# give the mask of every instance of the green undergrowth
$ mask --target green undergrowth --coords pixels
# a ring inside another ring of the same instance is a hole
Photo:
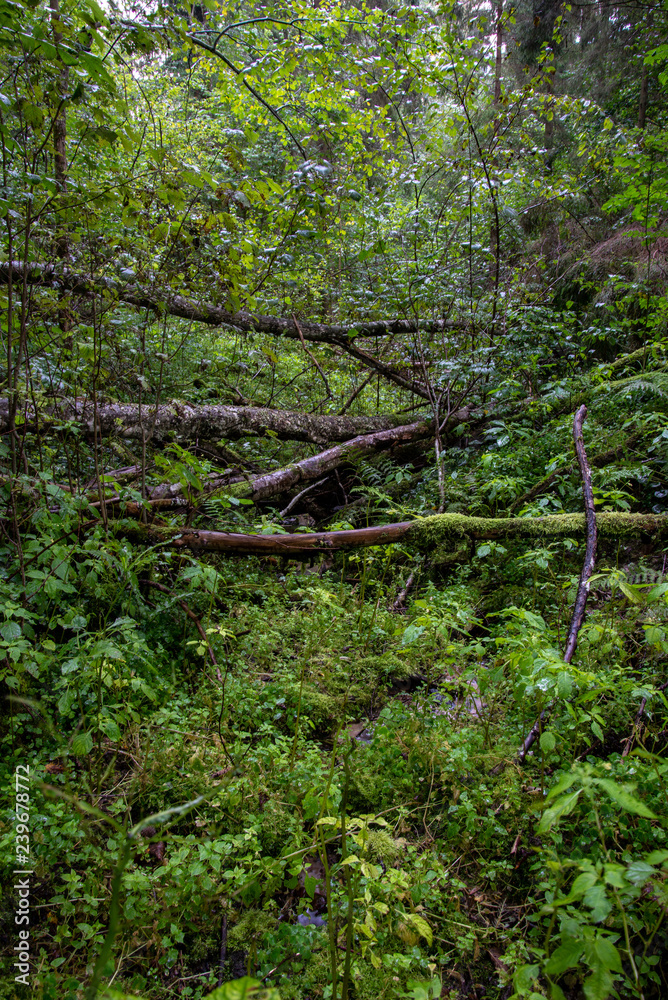
[[[488,997],[608,997],[662,997],[668,896],[668,814],[666,807],[668,703],[662,690],[668,644],[668,588],[636,547],[609,549],[609,569],[596,574],[576,657],[570,666],[561,657],[575,590],[582,543],[556,539],[540,549],[523,540],[479,544],[468,564],[420,571],[404,612],[388,611],[406,572],[389,546],[322,565],[289,567],[276,560],[191,561],[158,549],[150,553],[109,537],[101,549],[102,528],[58,574],[59,544],[49,548],[50,568],[22,603],[3,585],[5,680],[14,700],[3,738],[3,785],[8,791],[17,764],[31,766],[30,832],[34,878],[36,995],[46,998],[80,997],[91,981],[146,998],[206,996],[218,983],[251,974],[286,1000],[327,999],[346,974],[354,998],[464,997],[479,982]],[[515,760],[521,740],[544,709],[543,731],[522,767]],[[13,868],[13,811],[6,810],[0,840],[7,877]],[[206,641],[185,612],[184,603],[201,624]],[[0,995],[14,997],[14,983],[4,982]]]

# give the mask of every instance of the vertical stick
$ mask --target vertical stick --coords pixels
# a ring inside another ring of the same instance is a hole
[[[583,622],[586,604],[590,585],[589,581],[595,564],[597,544],[597,534],[593,493],[591,481],[591,473],[584,446],[582,431],[583,423],[587,413],[586,405],[582,405],[574,416],[573,435],[576,454],[581,474],[585,510],[586,536],[585,557],[579,580],[572,618],[567,638],[566,648],[563,658],[566,663],[570,663],[576,649],[578,634]],[[523,743],[518,755],[518,762],[523,763],[529,750],[540,734],[543,724],[551,707],[551,703],[541,713]]]

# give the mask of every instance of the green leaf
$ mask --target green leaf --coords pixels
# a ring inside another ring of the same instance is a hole
[[[118,742],[121,738],[121,732],[116,722],[112,719],[108,717],[102,717],[99,719],[98,726],[99,730],[107,736],[111,741]]]
[[[304,882],[304,888],[307,895],[311,900],[313,900],[317,884],[317,880],[312,876],[306,874]]]
[[[93,745],[93,738],[90,732],[80,733],[75,735],[72,741],[72,751],[75,756],[84,756],[91,752]]]
[[[644,860],[651,865],[661,864],[668,860],[668,850],[663,849],[659,849],[648,854]]]
[[[556,803],[545,811],[538,826],[537,831],[539,834],[548,832],[559,818],[569,815],[574,809],[582,790],[580,789],[575,792],[569,794],[556,801]]]
[[[217,989],[207,995],[206,1000],[281,1000],[277,989],[263,987],[261,982],[248,976],[244,976],[243,979],[236,979],[230,983],[225,983]]]
[[[621,958],[618,950],[610,938],[602,934],[598,933],[594,942],[594,950],[597,957],[601,963],[607,969],[618,972],[622,970]]]
[[[591,729],[595,736],[602,742],[604,741],[604,734],[600,726],[596,721],[592,721],[591,725]]]
[[[650,878],[656,874],[656,870],[652,866],[652,865],[642,861],[634,861],[626,868],[626,877],[633,885],[642,886]]]
[[[610,972],[601,965],[596,967],[591,976],[586,979],[583,984],[584,992],[587,1000],[608,1000],[613,987],[613,980]]]
[[[561,671],[558,675],[557,680],[557,690],[560,698],[568,698],[572,695],[573,680],[570,674],[565,671]]]
[[[575,967],[579,962],[584,950],[584,942],[574,939],[568,939],[560,945],[552,955],[545,965],[544,970],[547,975],[552,976],[561,976],[567,969]]]
[[[427,942],[430,948],[433,942],[433,933],[431,927],[423,917],[416,913],[406,913],[404,919],[413,925],[416,930]]]
[[[609,779],[595,779],[597,784],[601,786],[607,793],[609,797],[627,812],[633,813],[637,815],[652,819],[657,819],[656,814],[651,811],[644,803],[634,797],[623,787],[618,785],[613,781]]]
[[[612,905],[606,893],[604,885],[599,882],[587,890],[584,895],[583,900],[586,906],[590,907],[591,911],[591,919],[596,923],[605,920],[609,915],[612,909]]]
[[[556,745],[556,740],[554,735],[552,732],[546,731],[541,734],[540,741],[540,748],[543,753],[547,753],[553,751]]]
[[[20,625],[16,622],[10,621],[3,624],[0,628],[0,634],[5,641],[10,642],[20,638],[22,634]]]

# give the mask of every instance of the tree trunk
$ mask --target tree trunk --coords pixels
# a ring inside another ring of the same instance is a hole
[[[279,439],[323,444],[346,441],[358,436],[404,426],[402,416],[388,415],[351,417],[328,415],[314,415],[293,411],[273,410],[260,407],[240,407],[212,404],[194,405],[173,401],[155,407],[143,406],[140,414],[138,405],[131,403],[98,403],[97,418],[98,433],[136,440],[142,440],[142,429],[151,435],[152,442],[160,443],[173,439],[181,441],[216,441],[221,438],[233,440],[246,436],[271,436]],[[46,430],[50,421],[75,421],[88,436],[93,436],[94,411],[92,400],[60,399],[40,408],[37,413],[32,407],[27,410],[27,429],[39,426],[42,431]],[[0,434],[8,430],[9,404],[7,399],[0,399]],[[470,410],[464,409],[456,415],[461,422],[467,419]]]
[[[413,424],[358,436],[346,442],[294,463],[287,467],[230,484],[229,477],[214,479],[206,483],[205,492],[210,494],[219,490],[239,498],[251,498],[255,503],[294,488],[302,483],[312,481],[333,470],[346,461],[353,461],[363,455],[373,453],[399,444],[414,441],[428,436],[433,432],[430,422],[421,421]],[[151,493],[151,499],[182,496],[184,491],[181,483],[156,487]]]
[[[643,130],[646,125],[646,118],[648,105],[649,87],[649,68],[643,61],[638,113],[638,127]],[[647,18],[647,28],[649,32],[653,26],[653,11],[649,10]]]
[[[583,514],[552,515],[542,518],[484,518],[453,514],[441,514],[426,518],[380,526],[342,531],[287,535],[252,535],[178,528],[152,528],[126,521],[116,524],[117,533],[141,542],[168,544],[176,548],[232,554],[279,555],[294,557],[326,551],[342,550],[401,542],[406,546],[435,555],[435,563],[443,550],[461,547],[462,541],[493,539],[526,539],[535,542],[553,539],[586,536],[586,520]],[[617,540],[642,537],[664,538],[668,536],[668,515],[612,513],[602,513],[595,517],[599,537]]]
[[[62,64],[59,82],[59,99],[53,124],[54,168],[54,176],[59,195],[64,195],[66,191],[68,166],[66,142],[67,138],[67,128],[66,113],[64,109],[67,92],[69,73],[67,65]],[[50,0],[50,5],[54,44],[57,50],[62,40],[62,35],[59,29],[60,13],[60,0]],[[68,240],[61,221],[56,241],[56,251],[59,258],[64,259],[68,256]]]

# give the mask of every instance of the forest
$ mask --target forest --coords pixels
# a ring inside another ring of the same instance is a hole
[[[0,0],[0,782],[2,1000],[661,1000],[668,992],[668,2],[655,0],[134,0]]]

